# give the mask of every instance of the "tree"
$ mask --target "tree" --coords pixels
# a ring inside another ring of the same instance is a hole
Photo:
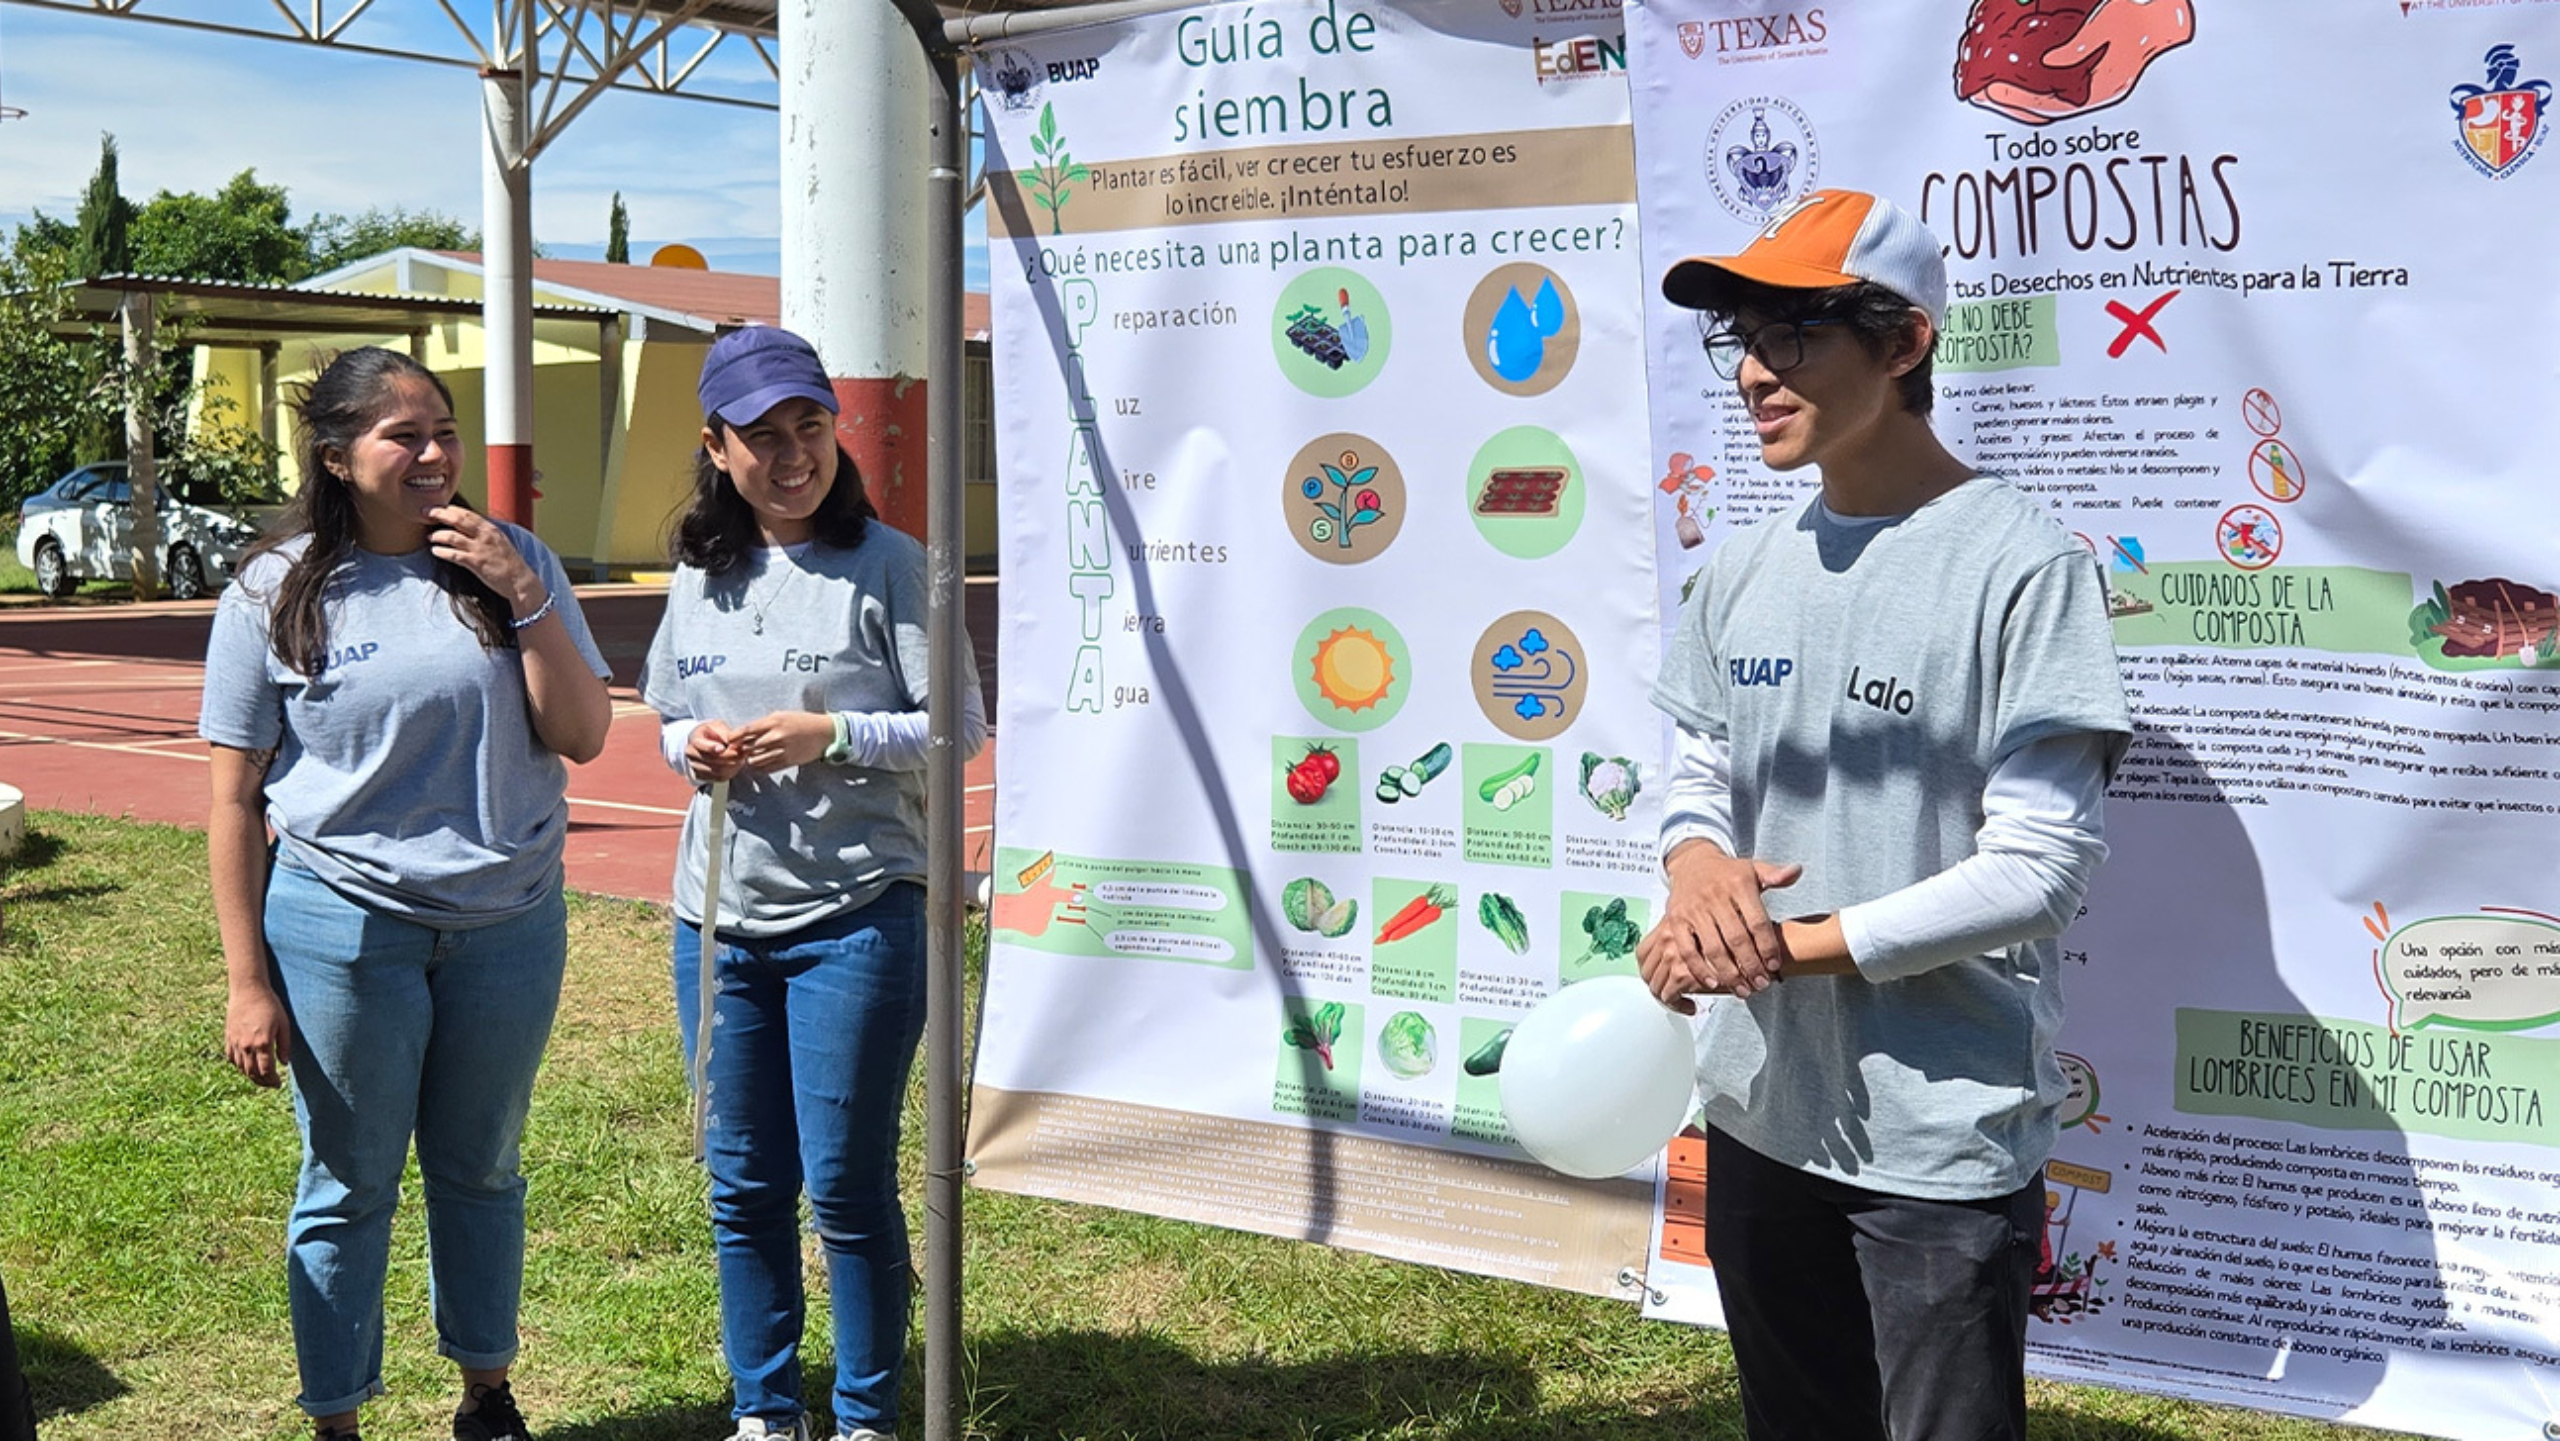
[[[120,385],[102,382],[102,348],[85,338],[64,338],[51,333],[67,309],[67,283],[78,278],[74,262],[78,246],[39,234],[30,244],[30,227],[21,227],[8,253],[0,254],[0,418],[0,514],[13,520],[20,501],[78,463],[120,424]],[[120,354],[113,357],[120,375]]]
[[[402,247],[455,251],[474,251],[480,247],[479,233],[458,219],[430,210],[411,212],[396,207],[388,210],[373,207],[357,215],[327,214],[314,217],[302,231],[307,257],[306,274],[324,274],[347,264]]]
[[[630,258],[628,214],[620,194],[617,190],[613,195],[609,220],[608,236],[604,258],[608,263],[629,264]]]
[[[308,256],[304,238],[290,227],[290,203],[283,187],[260,184],[253,169],[240,172],[214,195],[161,191],[136,212],[131,231],[134,267],[147,274],[256,283],[287,282],[307,274]]]
[[[79,234],[76,269],[83,275],[92,277],[129,271],[132,263],[130,232],[134,209],[121,193],[118,178],[118,152],[113,135],[102,135],[101,159],[89,182],[74,222]]]
[[[91,278],[129,272],[132,267],[130,232],[133,209],[120,190],[117,146],[111,133],[102,135],[100,161],[86,188],[75,222],[80,237],[74,256],[73,278]],[[78,426],[75,435],[78,458],[88,462],[122,455],[123,437],[112,408],[74,410]],[[84,389],[94,398],[109,393],[112,378],[120,368],[121,356],[94,344],[83,356]]]

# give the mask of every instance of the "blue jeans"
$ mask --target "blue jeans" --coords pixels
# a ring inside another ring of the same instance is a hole
[[[515,1358],[524,1243],[524,1183],[518,1172],[518,1143],[560,992],[565,960],[565,904],[558,889],[524,915],[482,927],[448,930],[377,912],[344,898],[305,870],[275,865],[265,904],[265,933],[295,1032],[291,1077],[305,1154],[288,1233],[288,1282],[305,1411],[317,1417],[350,1411],[382,1390],[383,1301],[393,1216],[413,1134],[422,1175],[430,1253],[431,1302],[441,1353],[468,1370],[505,1368]]]
[[[839,1431],[894,1429],[909,1307],[910,1254],[896,1171],[904,1093],[924,1020],[923,891],[903,881],[866,906],[777,937],[720,937],[706,1141],[725,1357],[734,1380],[734,1418],[797,1419],[802,1409],[798,1354],[805,1318],[798,1207],[804,1187],[827,1264],[836,1372],[834,1410]],[[674,984],[689,1075],[698,1031],[700,933],[680,922],[674,932]]]

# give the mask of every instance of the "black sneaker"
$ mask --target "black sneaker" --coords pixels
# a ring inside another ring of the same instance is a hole
[[[315,1441],[361,1441],[358,1428],[352,1426],[342,1429],[324,1429],[314,1430]]]
[[[502,1382],[495,1386],[475,1385],[470,1392],[477,1403],[476,1410],[455,1413],[452,1425],[453,1441],[529,1441],[529,1431],[512,1395],[510,1383]]]

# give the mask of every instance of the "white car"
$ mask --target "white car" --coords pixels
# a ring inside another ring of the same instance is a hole
[[[54,598],[70,594],[84,579],[131,579],[131,490],[124,462],[105,462],[77,468],[22,503],[16,545],[17,559],[34,574],[39,591]],[[228,582],[241,555],[258,533],[252,525],[222,511],[177,500],[165,484],[158,495],[163,585],[174,599],[202,598]]]

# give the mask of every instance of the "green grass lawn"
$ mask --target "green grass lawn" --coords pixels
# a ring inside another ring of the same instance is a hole
[[[15,524],[14,519],[0,527],[0,596],[38,596],[34,573],[18,562],[15,550]],[[82,583],[74,592],[74,596],[131,596],[131,587],[129,581],[91,580]]]
[[[0,872],[0,1255],[48,1440],[302,1436],[279,1255],[298,1148],[286,1098],[250,1088],[220,1063],[221,968],[199,834],[168,828],[44,813],[15,867]],[[1717,1333],[1639,1321],[1628,1306],[1151,1218],[973,1192],[967,1213],[966,1434],[972,1438],[1253,1438],[1692,1441],[1741,1435],[1729,1354]],[[574,900],[569,985],[526,1142],[533,1225],[518,1392],[547,1441],[714,1441],[729,1434],[702,1183],[687,1159],[686,1109],[663,960],[666,916],[638,903]],[[2328,1440],[2369,1433],[2113,1392],[2038,1384],[2033,1396],[2039,1438]],[[432,1354],[414,1173],[395,1248],[385,1399],[366,1413],[373,1438],[443,1436],[451,1372]],[[910,1099],[909,1194],[920,1246],[919,1087]],[[911,1368],[909,1441],[922,1441],[919,1379]]]

